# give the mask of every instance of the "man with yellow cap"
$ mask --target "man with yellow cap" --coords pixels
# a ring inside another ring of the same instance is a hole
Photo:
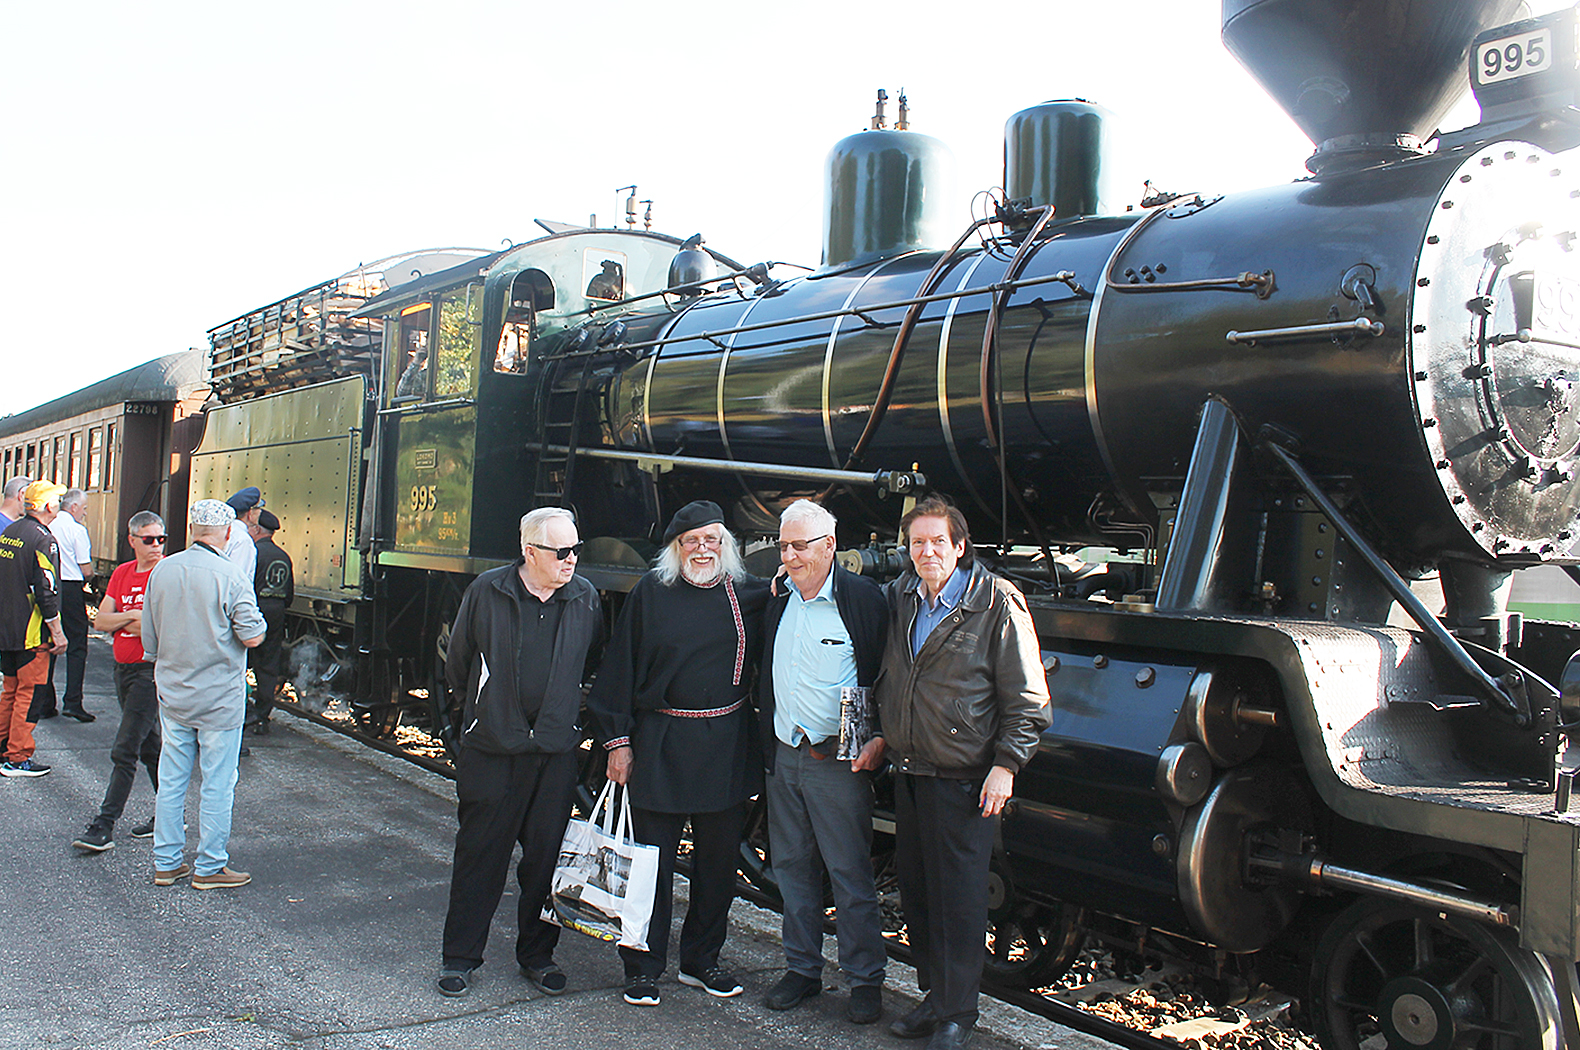
[[[23,492],[24,515],[0,532],[0,672],[4,672],[0,694],[0,745],[4,745],[0,774],[6,777],[37,777],[47,774],[51,767],[34,759],[34,690],[48,679],[49,655],[63,653],[68,643],[60,619],[59,546],[48,526],[60,511],[60,501],[66,487],[42,480],[29,485]]]

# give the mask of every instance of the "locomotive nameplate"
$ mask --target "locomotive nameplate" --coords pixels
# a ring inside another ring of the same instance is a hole
[[[438,465],[438,452],[436,448],[414,449],[414,468],[420,470],[429,470],[436,469]]]

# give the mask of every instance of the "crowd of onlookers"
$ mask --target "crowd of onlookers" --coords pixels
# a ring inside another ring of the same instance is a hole
[[[255,731],[266,732],[280,668],[285,608],[294,593],[291,560],[271,539],[280,525],[254,486],[223,500],[201,499],[190,505],[187,549],[165,557],[169,531],[158,513],[140,510],[125,523],[132,559],[117,566],[106,581],[92,624],[110,636],[120,720],[111,753],[111,774],[100,810],[72,844],[90,853],[110,850],[141,761],[155,790],[154,816],[130,828],[132,837],[154,838],[154,884],[165,887],[191,875],[193,887],[207,889],[246,885],[251,876],[228,866],[230,817],[247,705],[248,650],[255,654]],[[86,522],[88,495],[49,481],[12,478],[0,493],[0,667],[5,679],[0,695],[0,775],[39,778],[51,769],[35,755],[34,726],[59,714],[86,723],[97,717],[83,706],[89,623],[87,600],[97,573]],[[199,841],[191,863],[186,863],[185,797],[195,766],[200,772]],[[65,689],[56,700],[55,665],[65,655]]]

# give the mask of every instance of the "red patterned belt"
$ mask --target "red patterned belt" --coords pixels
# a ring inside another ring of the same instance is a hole
[[[657,713],[674,717],[689,718],[711,718],[730,714],[740,709],[745,704],[745,697],[730,705],[723,707],[711,709],[675,709],[669,708],[657,709]]]

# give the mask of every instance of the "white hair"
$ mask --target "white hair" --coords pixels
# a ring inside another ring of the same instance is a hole
[[[824,507],[807,499],[799,499],[790,504],[781,514],[780,523],[784,525],[794,522],[806,522],[832,536],[836,533],[837,520],[833,514]]]
[[[548,522],[558,518],[563,518],[575,524],[575,516],[569,509],[554,507],[547,507],[533,510],[523,516],[520,522],[520,543],[524,547],[532,543],[543,543],[546,534]]]
[[[678,536],[658,554],[653,566],[660,582],[666,586],[672,586],[681,579],[685,553]],[[740,552],[738,541],[729,530],[720,525],[721,543],[718,553],[721,572],[733,579],[740,579],[747,575]]]
[[[10,479],[5,485],[0,497],[6,500],[20,499],[24,490],[32,483],[30,478],[20,475]]]
[[[85,491],[79,488],[73,488],[64,493],[61,497],[60,504],[63,509],[80,504],[86,504],[87,496]]]

